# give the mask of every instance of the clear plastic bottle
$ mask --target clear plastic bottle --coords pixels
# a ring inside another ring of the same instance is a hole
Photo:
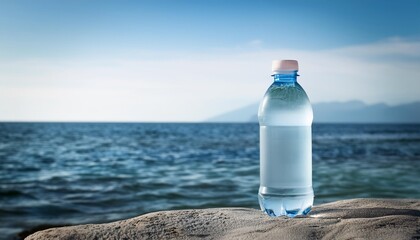
[[[273,61],[273,72],[274,82],[268,89],[260,105],[258,115],[260,127],[260,185],[258,197],[261,209],[270,216],[284,216],[292,217],[308,214],[313,204],[314,195],[312,187],[312,146],[311,127],[313,119],[312,108],[308,97],[304,90],[297,82],[298,64],[296,60]]]

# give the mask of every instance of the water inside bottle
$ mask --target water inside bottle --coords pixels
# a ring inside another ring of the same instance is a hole
[[[313,204],[312,176],[311,141],[311,126],[261,126],[260,129],[260,177],[259,203],[262,210],[271,216],[278,216],[285,215],[291,217],[298,215],[306,215],[310,210]]]

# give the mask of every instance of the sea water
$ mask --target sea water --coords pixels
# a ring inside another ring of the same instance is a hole
[[[311,126],[260,126],[260,181],[259,198],[261,207],[269,216],[277,216],[286,215],[291,217],[308,213],[313,203],[312,176],[312,163]]]
[[[57,224],[57,218],[63,224],[80,224],[115,221],[154,211],[181,209],[219,207],[258,207],[257,194],[260,182],[259,168],[259,127],[257,123],[53,123],[31,123],[27,122],[11,123],[0,122],[0,155],[2,159],[0,165],[0,240],[13,239],[17,232],[44,224]],[[313,124],[312,128],[313,186],[316,197],[313,203],[318,204],[352,198],[420,198],[419,184],[420,180],[420,124]]]

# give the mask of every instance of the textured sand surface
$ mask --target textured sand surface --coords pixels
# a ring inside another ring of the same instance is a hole
[[[31,240],[40,239],[143,239],[261,239],[420,239],[420,200],[357,199],[346,200],[315,206],[309,216],[291,219],[283,217],[273,218],[266,216],[258,210],[243,208],[226,208],[168,211],[151,213],[125,220],[103,224],[91,224],[49,229],[35,233],[26,238]]]

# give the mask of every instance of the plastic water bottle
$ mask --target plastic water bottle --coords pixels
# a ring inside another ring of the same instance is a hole
[[[284,216],[292,217],[308,214],[313,204],[314,195],[312,187],[312,154],[311,127],[313,119],[312,108],[308,97],[304,90],[297,82],[298,62],[294,60],[275,60],[272,65],[274,82],[268,89],[260,105],[258,115],[260,127],[260,176],[259,201],[261,209],[270,216]]]

